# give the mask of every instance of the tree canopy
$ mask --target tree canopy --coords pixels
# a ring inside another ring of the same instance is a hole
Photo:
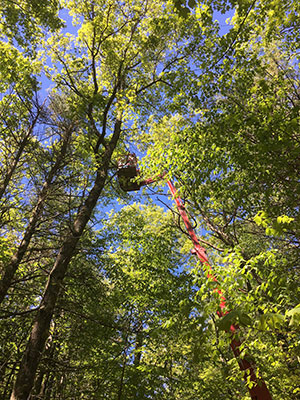
[[[255,381],[238,366],[245,358],[253,366],[257,379],[265,382],[273,400],[299,399],[300,358],[299,335],[300,311],[299,274],[300,245],[299,210],[300,180],[299,5],[297,1],[153,0],[46,0],[4,0],[0,8],[0,164],[0,397],[6,400],[99,399],[181,399],[185,400],[248,399]],[[165,184],[168,179],[173,180],[201,244],[206,250],[212,269],[199,261],[191,252],[193,245]],[[140,171],[135,183],[152,177],[155,183],[137,192],[124,193],[116,180],[120,163],[130,152],[137,155]],[[241,340],[236,358],[229,347],[239,336]],[[220,313],[220,293],[227,299],[225,312]]]

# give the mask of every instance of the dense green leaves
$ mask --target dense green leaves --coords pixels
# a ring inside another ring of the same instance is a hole
[[[20,46],[31,49],[34,49],[38,42],[38,39],[42,37],[42,31],[46,29],[54,30],[62,27],[63,23],[58,17],[59,5],[58,0],[47,0],[42,2],[42,3],[36,0],[16,0],[18,1],[3,0],[0,12],[1,14],[0,37],[4,37],[11,42],[15,42]]]
[[[245,380],[230,349],[232,324],[239,326],[241,356],[254,361],[257,375],[263,377],[275,400],[299,398],[299,284],[299,142],[299,66],[297,58],[299,47],[299,4],[295,1],[214,1],[145,0],[129,1],[114,0],[14,1],[5,0],[1,6],[0,45],[0,276],[2,299],[0,310],[0,397],[8,400],[14,386],[13,399],[47,399],[185,399],[249,399],[247,387],[253,385],[249,376]],[[191,244],[174,212],[167,211],[150,202],[147,190],[131,196],[121,192],[116,179],[117,164],[125,153],[134,149],[141,159],[143,177],[172,177],[189,213],[193,217],[197,234],[207,250],[213,269],[202,265],[190,254]],[[226,312],[219,319],[220,292],[226,297]],[[49,97],[38,90],[49,81]],[[230,18],[230,25],[224,26],[223,18]],[[58,16],[68,16],[65,24]]]

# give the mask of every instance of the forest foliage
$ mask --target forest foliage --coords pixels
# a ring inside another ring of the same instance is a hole
[[[181,399],[185,400],[248,399],[253,381],[243,373],[230,349],[232,323],[239,326],[241,358],[246,357],[253,362],[257,377],[264,380],[274,400],[299,399],[300,359],[299,325],[300,321],[300,215],[299,211],[300,181],[299,3],[295,0],[204,0],[60,0],[2,0],[0,34],[0,396],[2,400],[72,399]],[[173,180],[209,258],[218,286],[226,298],[227,314],[219,318],[220,297],[210,271],[191,254],[192,245],[165,186],[167,179]],[[117,179],[118,161],[130,151],[138,154],[141,177],[146,178],[164,176],[151,187],[130,194],[122,192]]]

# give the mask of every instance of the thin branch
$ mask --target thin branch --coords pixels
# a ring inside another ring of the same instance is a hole
[[[242,30],[242,28],[246,21],[248,17],[256,2],[256,0],[254,0],[247,11],[247,12],[236,33],[236,34],[233,39],[229,46],[227,48],[217,61],[211,66],[210,65],[210,70],[216,66],[227,54],[230,50],[232,50],[234,45],[238,38],[238,37]]]
[[[10,313],[8,313],[0,315],[0,319],[11,318],[11,317],[25,315],[36,311],[39,310],[39,306],[35,308],[34,308],[24,311],[21,312],[20,310],[18,313],[18,311]],[[1,309],[0,312],[6,311]]]

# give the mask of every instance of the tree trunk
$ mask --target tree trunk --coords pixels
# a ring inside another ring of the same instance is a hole
[[[53,372],[53,364],[54,354],[57,349],[56,342],[53,342],[51,336],[54,336],[55,332],[55,327],[54,329],[54,333],[48,337],[48,341],[50,342],[46,348],[44,352],[44,358],[45,356],[44,364],[39,370],[38,376],[36,378],[33,386],[32,393],[29,400],[42,399],[46,391],[48,380],[49,382],[50,371]]]
[[[6,173],[5,176],[3,183],[0,186],[0,200],[1,200],[11,179],[20,160],[22,154],[27,144],[29,137],[30,137],[37,122],[43,106],[40,108],[38,108],[36,116],[32,122],[21,142],[19,146],[11,166],[10,167]]]
[[[117,119],[115,123],[114,132],[110,141],[102,157],[102,163],[97,172],[94,184],[85,202],[79,211],[70,233],[63,244],[56,259],[48,280],[43,298],[41,302],[21,364],[20,368],[10,400],[27,400],[33,385],[38,364],[46,342],[51,321],[58,296],[70,261],[75,252],[76,246],[91,215],[105,184],[110,160],[119,138],[121,129],[121,119]]]
[[[135,387],[134,396],[134,400],[138,400],[141,396],[140,395],[140,389],[141,385],[140,380],[140,375],[138,369],[141,360],[142,354],[140,350],[142,348],[143,344],[143,329],[142,320],[140,323],[140,327],[136,335],[136,340],[134,358],[133,364],[135,369],[134,372],[134,376],[133,383]]]
[[[60,152],[55,163],[51,169],[39,195],[37,203],[34,208],[28,225],[18,248],[8,264],[5,268],[4,273],[0,281],[0,305],[7,294],[8,290],[10,287],[15,274],[27,250],[39,219],[46,199],[54,177],[60,168],[66,154],[70,138],[72,134],[73,126],[65,132]]]

